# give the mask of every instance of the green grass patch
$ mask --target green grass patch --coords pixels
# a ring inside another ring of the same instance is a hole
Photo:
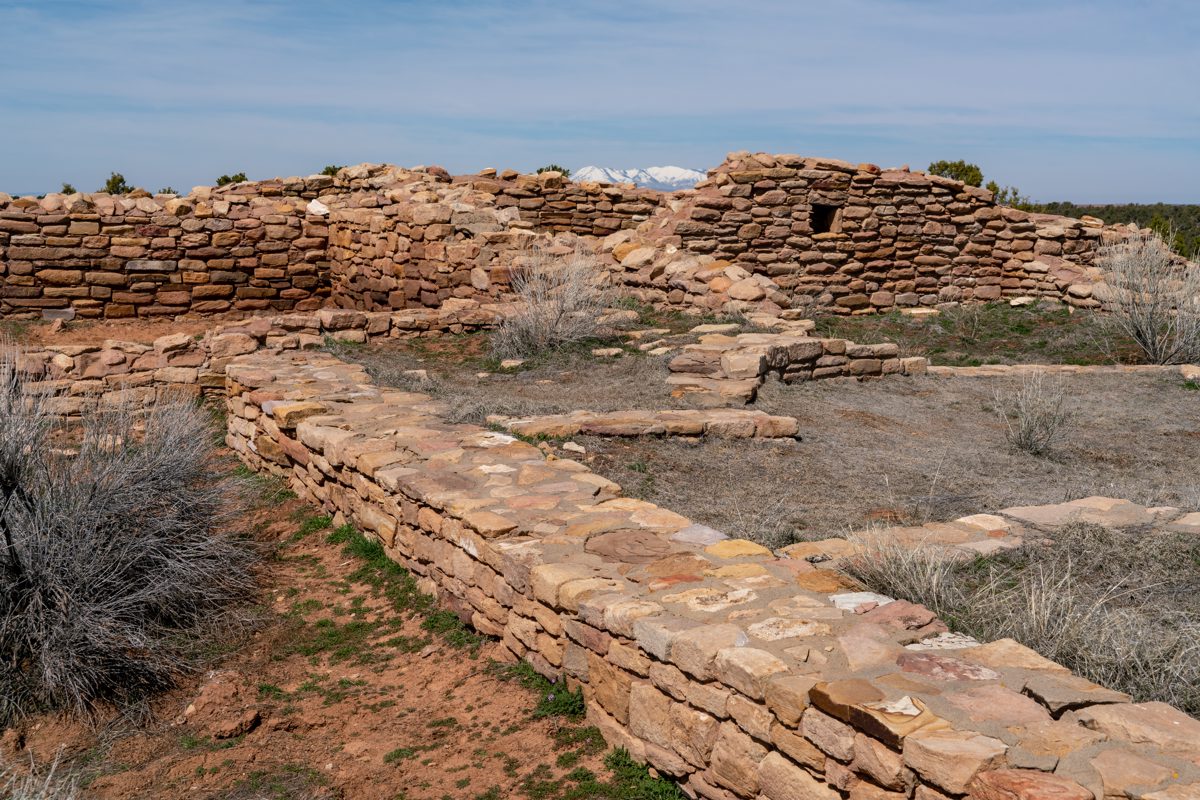
[[[819,336],[849,339],[858,343],[895,342],[903,355],[924,355],[935,365],[958,366],[977,366],[985,364],[1039,363],[1081,365],[1137,362],[1141,356],[1132,341],[1114,338],[1098,312],[1033,306],[1014,307],[1004,302],[949,307],[936,316],[915,317],[896,311],[885,314],[848,317],[828,316],[818,318],[816,332]]]
[[[494,675],[504,680],[513,681],[535,694],[539,698],[532,715],[537,718],[562,717],[570,719],[581,719],[585,713],[585,705],[581,687],[572,691],[563,683],[550,681],[538,673],[526,662],[509,665],[504,665],[494,661],[490,668]]]

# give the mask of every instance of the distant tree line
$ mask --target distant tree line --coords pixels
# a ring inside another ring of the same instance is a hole
[[[1079,205],[1068,201],[1037,203],[1022,195],[1016,187],[998,185],[995,181],[989,181],[985,188],[993,192],[997,203],[1027,211],[1073,217],[1092,216],[1111,224],[1135,223],[1140,227],[1149,228],[1159,233],[1177,253],[1193,259],[1200,251],[1200,205],[1136,204]],[[953,179],[977,187],[983,185],[984,173],[978,165],[960,160],[955,161],[941,160],[929,164],[928,173]]]

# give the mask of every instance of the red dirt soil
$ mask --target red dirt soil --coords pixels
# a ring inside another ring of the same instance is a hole
[[[327,529],[294,540],[302,518],[311,512],[294,498],[260,506],[247,521],[261,541],[278,544],[278,553],[263,564],[265,622],[201,674],[153,703],[153,722],[139,728],[117,721],[104,730],[49,715],[30,719],[0,736],[0,762],[46,765],[60,753],[65,767],[85,777],[88,798],[361,798],[365,800],[472,798],[498,786],[496,797],[515,797],[524,778],[580,745],[556,742],[553,734],[581,730],[560,718],[534,719],[535,694],[496,676],[492,659],[501,657],[501,645],[487,641],[475,654],[421,629],[420,618],[399,612],[377,590],[352,575],[364,562],[326,541]],[[559,765],[603,771],[595,741]],[[324,635],[356,625],[372,628],[361,639],[346,636],[312,655]]]

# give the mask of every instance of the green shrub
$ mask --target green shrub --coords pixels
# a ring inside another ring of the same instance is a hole
[[[978,187],[982,185],[983,175],[981,168],[977,165],[960,160],[954,161],[940,160],[929,164],[928,173],[960,181],[968,185]]]
[[[327,176],[335,176],[345,166],[333,165],[327,165],[322,170],[320,174]]]
[[[60,192],[67,195],[73,194],[77,193],[77,189],[71,184],[65,181],[62,185]]]
[[[561,173],[564,178],[570,178],[570,170],[557,164],[552,163],[536,169],[536,173],[539,174],[552,171]]]
[[[98,191],[114,195],[128,194],[134,188],[128,184],[121,173],[112,172],[109,178],[104,185]]]
[[[239,172],[232,175],[222,175],[216,179],[216,186],[221,187],[233,183],[245,182],[248,178],[244,172]]]
[[[167,186],[158,190],[157,194],[168,195],[179,195],[178,191],[172,187]]]

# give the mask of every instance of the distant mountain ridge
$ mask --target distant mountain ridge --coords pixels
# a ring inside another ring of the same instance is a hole
[[[698,182],[707,178],[707,172],[674,166],[667,166],[626,169],[616,169],[589,165],[571,172],[571,180],[579,182],[590,181],[609,183],[632,183],[638,186],[663,191],[672,191],[691,188]]]

